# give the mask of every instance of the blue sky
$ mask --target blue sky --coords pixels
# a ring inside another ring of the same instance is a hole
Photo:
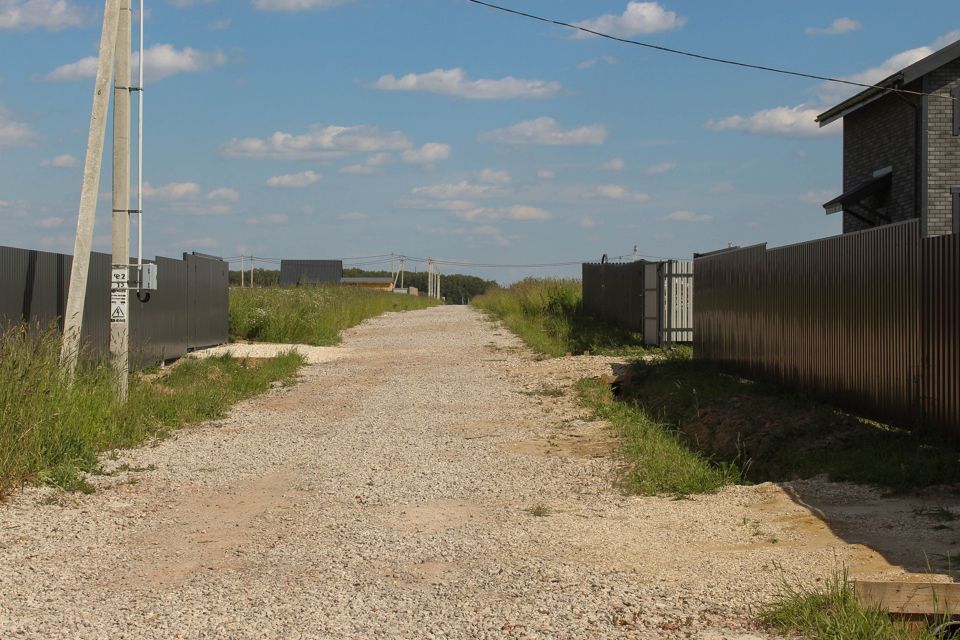
[[[460,0],[154,0],[147,2],[145,254],[175,256],[185,250],[273,257],[349,257],[393,252],[484,263],[541,263],[629,254],[635,244],[642,254],[682,257],[736,243],[786,244],[840,232],[840,220],[817,205],[838,193],[842,177],[840,128],[817,129],[811,117],[850,93],[836,86],[684,59],[601,39],[578,37],[569,30],[513,17]],[[508,6],[675,48],[820,74],[875,81],[960,36],[960,12],[955,1],[790,3],[593,0],[501,0]],[[82,0],[0,0],[0,178],[0,244],[69,252],[72,247],[92,88],[91,65],[99,37],[98,3]],[[109,250],[109,198],[100,197],[96,248]],[[526,275],[526,270],[476,271],[508,281]],[[577,275],[577,269],[543,270],[543,274]],[[108,167],[99,191],[110,191]]]

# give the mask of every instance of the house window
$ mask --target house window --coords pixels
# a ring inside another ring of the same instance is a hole
[[[953,136],[960,136],[960,87],[952,89],[953,105]]]

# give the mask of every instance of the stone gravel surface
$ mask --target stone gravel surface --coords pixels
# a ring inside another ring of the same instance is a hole
[[[751,619],[756,607],[771,598],[784,576],[811,582],[845,563],[877,576],[901,570],[867,545],[839,537],[798,498],[773,485],[730,488],[716,495],[683,500],[625,497],[615,489],[617,462],[609,429],[577,407],[570,388],[577,378],[612,371],[617,359],[589,357],[538,360],[515,338],[468,307],[444,307],[379,317],[345,333],[344,347],[335,358],[304,367],[300,383],[240,404],[224,420],[180,431],[169,440],[103,460],[108,475],[92,477],[99,491],[87,497],[29,487],[0,507],[0,638],[767,638]],[[825,496],[815,481],[794,491],[810,496]]]

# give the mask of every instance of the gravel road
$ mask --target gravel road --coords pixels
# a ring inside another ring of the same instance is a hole
[[[304,368],[300,384],[242,403],[225,420],[184,430],[167,441],[104,461],[110,475],[92,478],[99,491],[88,497],[29,487],[0,508],[0,638],[765,638],[751,621],[751,610],[769,599],[784,576],[810,582],[845,563],[861,574],[890,575],[910,565],[859,540],[855,524],[864,520],[863,536],[879,527],[862,509],[843,526],[811,515],[854,499],[867,506],[880,498],[868,491],[815,482],[730,488],[716,495],[684,500],[624,497],[613,486],[616,464],[611,434],[577,407],[569,388],[577,378],[609,371],[615,359],[592,357],[538,360],[508,334],[467,307],[444,307],[377,318],[347,332],[342,351]]]

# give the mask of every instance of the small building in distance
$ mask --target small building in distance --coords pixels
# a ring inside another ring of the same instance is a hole
[[[341,285],[368,289],[385,291],[389,292],[394,290],[394,280],[390,277],[343,277],[340,281]]]
[[[343,277],[343,260],[282,260],[279,284],[283,286],[315,285],[320,284],[340,284]]]
[[[817,117],[821,127],[843,119],[843,193],[824,205],[827,214],[843,212],[843,233],[849,233],[897,222],[919,218],[924,237],[960,233],[960,42],[955,42],[876,83],[877,87],[863,90]]]

